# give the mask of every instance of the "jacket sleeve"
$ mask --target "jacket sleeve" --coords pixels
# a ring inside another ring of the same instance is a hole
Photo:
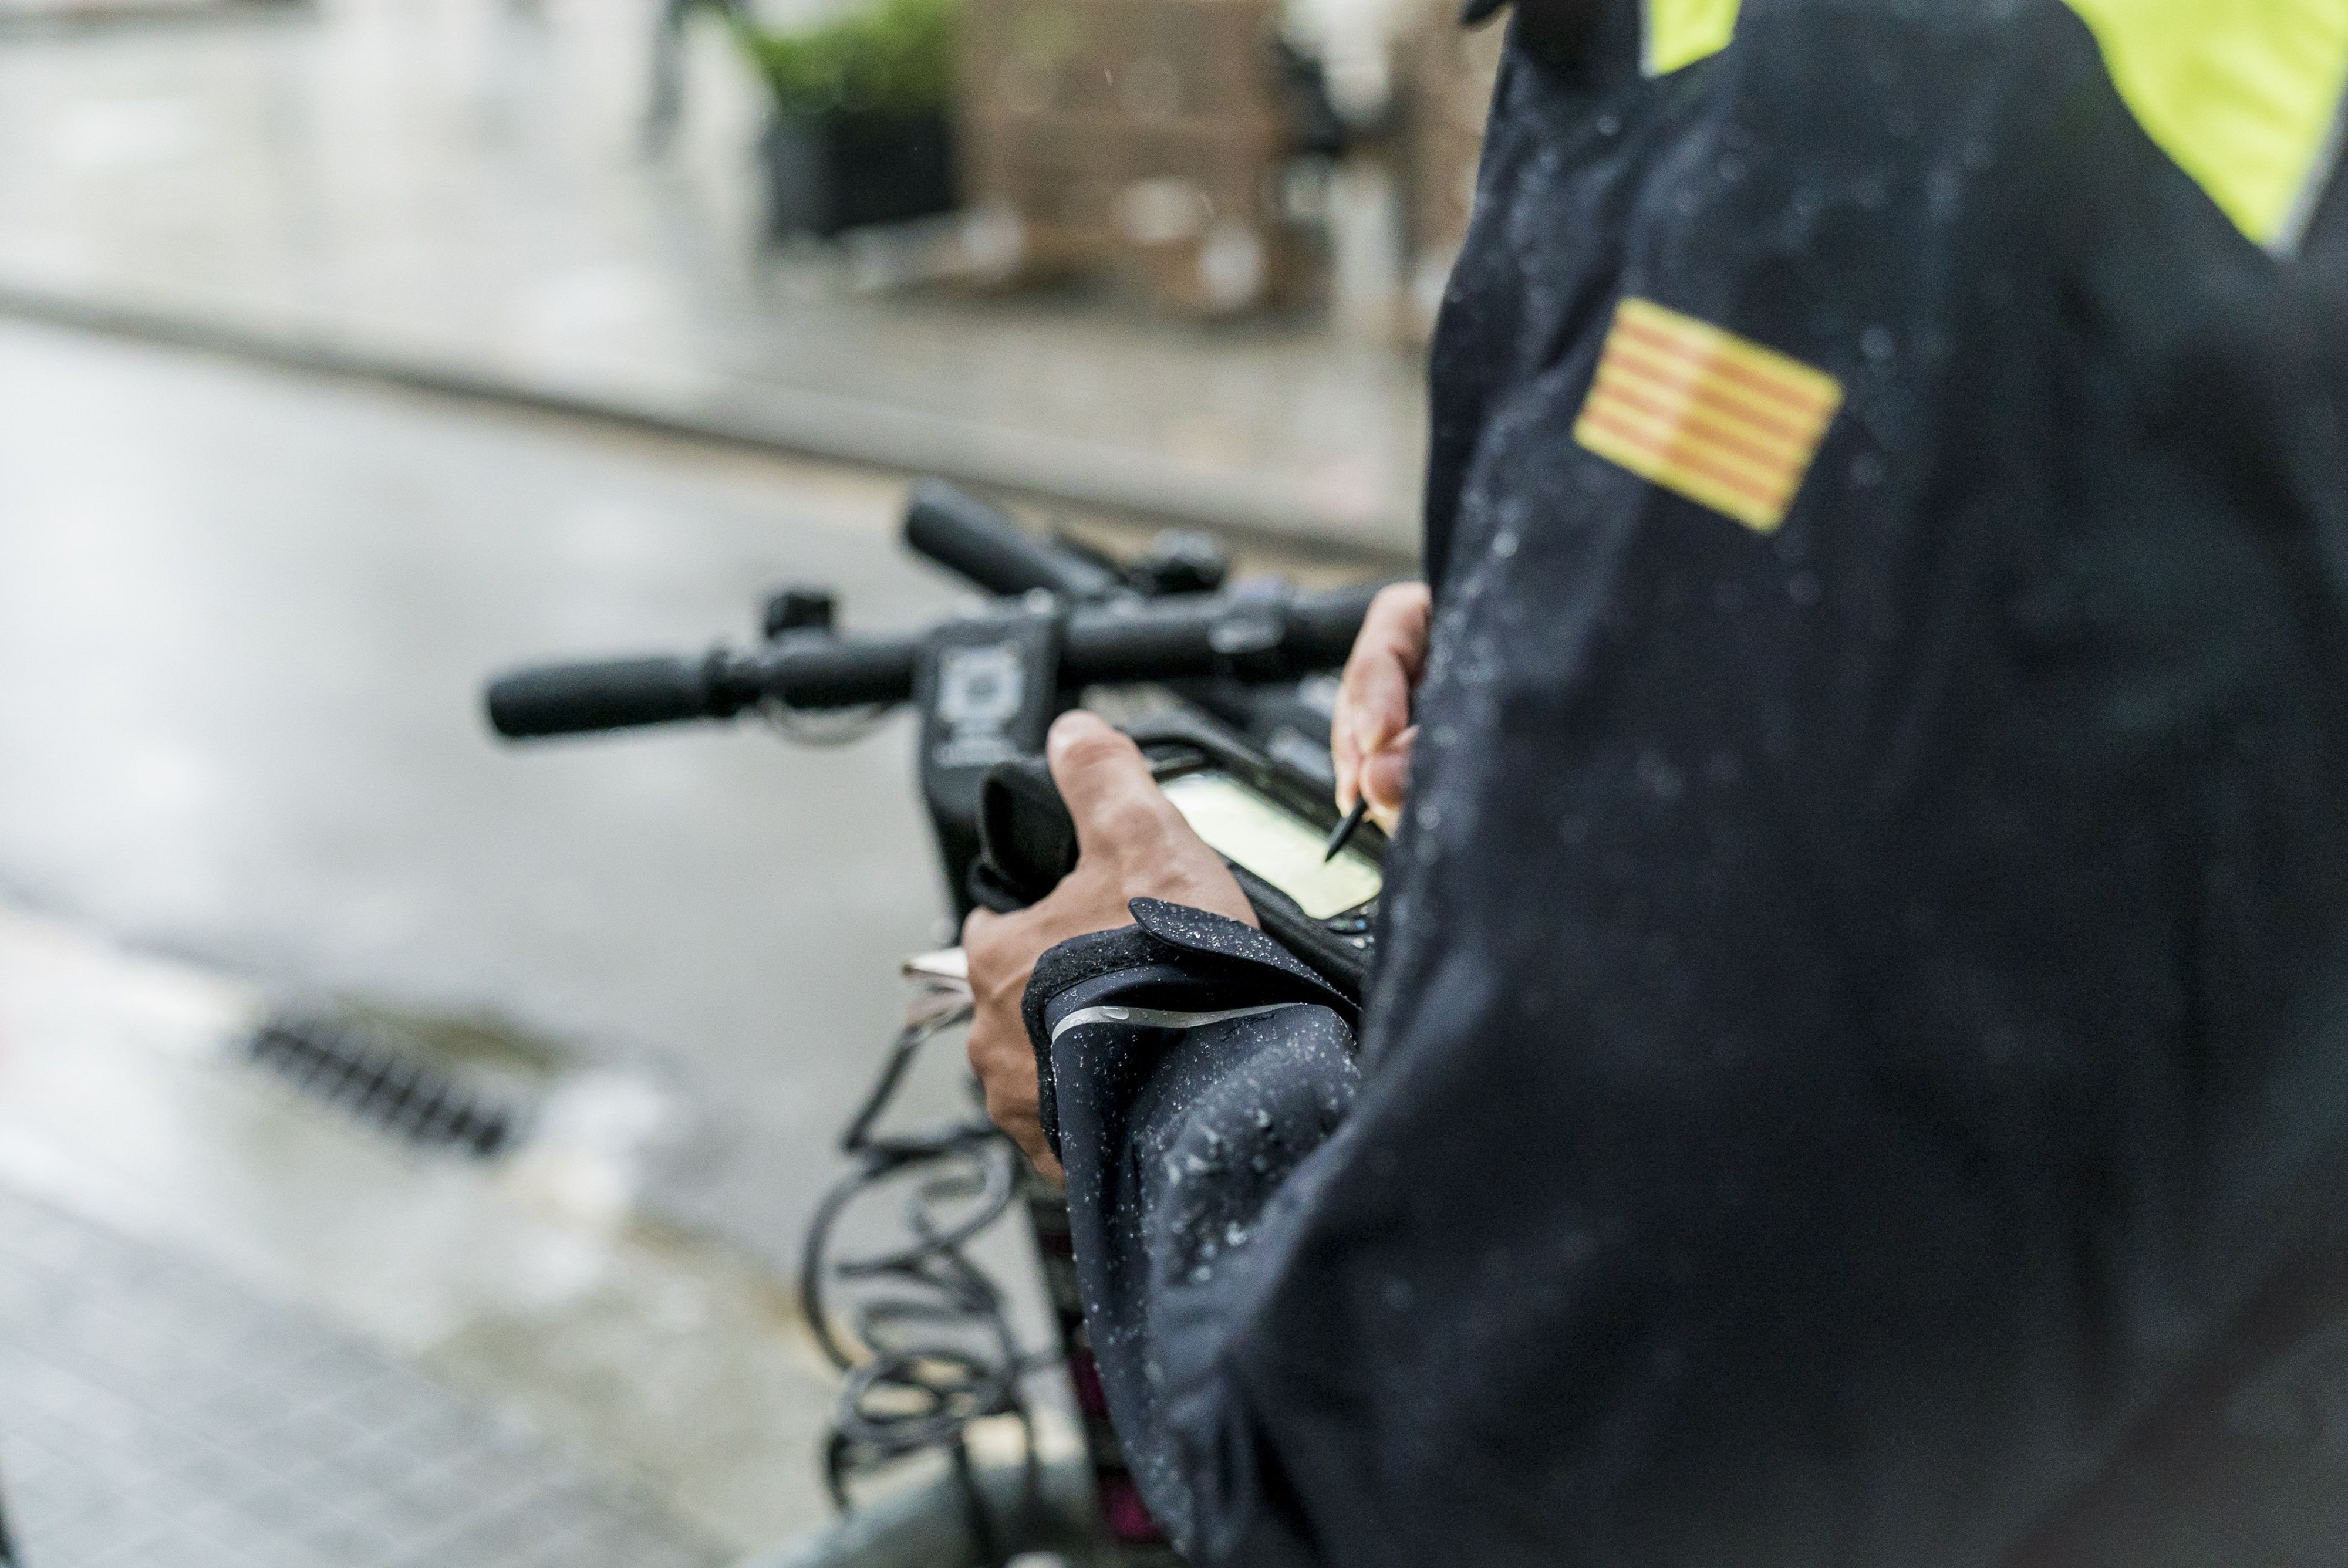
[[[1215,916],[1148,900],[1135,901],[1136,926],[1071,940],[1046,955],[1027,994],[1027,1019],[1045,1091],[1045,1131],[1064,1163],[1079,1284],[1110,1413],[1144,1498],[1190,1561],[1309,1562],[1310,1524],[1289,1516],[1276,1460],[1254,1420],[1231,1363],[1262,1284],[1276,1269],[1282,1225],[1308,1207],[1314,1157],[1341,1122],[1356,1092],[1353,1005],[1257,930]]]

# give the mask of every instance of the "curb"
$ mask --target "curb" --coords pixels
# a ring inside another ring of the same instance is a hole
[[[756,396],[681,397],[670,405],[348,345],[328,339],[0,283],[0,317],[92,333],[740,449],[835,460],[898,472],[933,475],[1009,496],[1117,517],[1204,528],[1239,542],[1297,549],[1334,560],[1409,569],[1416,564],[1417,518],[1343,507],[1301,486],[1191,469],[1151,454],[795,388],[762,388]]]

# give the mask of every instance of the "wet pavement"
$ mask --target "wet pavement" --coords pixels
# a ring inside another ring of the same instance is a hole
[[[802,1535],[829,1520],[817,1470],[835,1381],[777,1276],[723,1236],[683,1230],[648,1207],[644,1181],[688,1109],[644,1071],[570,1056],[550,1076],[520,1145],[494,1161],[386,1135],[348,1102],[253,1062],[245,1047],[273,1010],[273,986],[139,953],[74,925],[0,907],[0,1469],[29,1564],[174,1568],[212,1561],[306,1565],[718,1563]],[[1073,1453],[1071,1430],[1046,1409],[1047,1450]],[[995,1258],[1014,1284],[1024,1259]]]
[[[648,161],[642,149],[651,0],[540,6],[500,0],[326,0],[163,27],[0,33],[0,310],[591,409],[782,446],[978,478],[1094,505],[1411,549],[1424,443],[1421,372],[1414,357],[1384,346],[1337,342],[1311,321],[1186,326],[1090,298],[998,300],[932,292],[860,292],[836,257],[761,255],[750,147],[762,111],[723,37],[704,32],[689,54],[687,123],[668,158]]]
[[[45,329],[0,327],[0,1184],[172,1257],[444,1384],[654,1497],[692,1541],[743,1551],[822,1522],[814,1447],[833,1389],[779,1286],[814,1198],[838,1173],[831,1147],[899,1020],[896,959],[939,937],[941,901],[901,725],[835,751],[793,751],[752,728],[669,733],[515,753],[486,736],[477,698],[484,672],[535,655],[691,647],[746,630],[760,588],[794,577],[838,584],[851,620],[903,626],[946,609],[954,593],[892,544],[901,483],[820,465],[734,457]],[[356,995],[412,1015],[522,1023],[542,1084],[520,1152],[491,1164],[415,1146],[307,1099],[232,1051],[263,1013]],[[959,1112],[961,1075],[949,1048],[912,1086],[914,1114]],[[30,1345],[47,1330],[0,1307],[0,1338]],[[996,1260],[1016,1279],[1023,1256],[1014,1235]]]
[[[816,1455],[835,1386],[784,1289],[808,1214],[839,1171],[834,1144],[901,1019],[896,961],[948,936],[902,720],[834,749],[789,747],[751,723],[510,750],[485,734],[478,688],[489,671],[541,657],[691,650],[750,634],[762,591],[788,580],[836,587],[850,626],[912,626],[959,602],[959,589],[897,548],[901,478],[778,451],[809,450],[1395,553],[1409,548],[1423,416],[1415,365],[1292,321],[1210,329],[1145,320],[1107,301],[861,292],[839,255],[761,253],[747,156],[759,107],[719,39],[695,41],[682,138],[657,162],[640,145],[650,0],[242,5],[168,25],[0,26],[0,1473],[31,1564],[722,1563],[825,1522]],[[520,1129],[496,1159],[373,1112],[383,1078],[251,1048],[271,1020],[385,1020]],[[908,1084],[905,1116],[927,1123],[970,1110],[951,1038]],[[1024,1237],[1008,1226],[982,1254],[1014,1290],[1024,1343],[1045,1342]]]
[[[689,649],[748,634],[762,589],[792,579],[836,586],[848,625],[911,627],[963,602],[958,589],[897,547],[903,481],[863,470],[736,452],[46,327],[0,323],[0,1255],[66,1260],[0,1279],[0,1359],[41,1368],[63,1410],[103,1381],[75,1316],[156,1311],[105,1294],[149,1277],[213,1301],[229,1340],[154,1348],[158,1395],[86,1431],[0,1397],[0,1466],[36,1539],[30,1563],[182,1563],[170,1487],[121,1528],[50,1487],[86,1446],[121,1439],[139,1475],[170,1475],[242,1440],[170,1390],[237,1345],[284,1334],[385,1388],[419,1378],[458,1399],[480,1442],[509,1444],[516,1497],[599,1497],[681,1563],[729,1558],[825,1522],[816,1457],[835,1387],[786,1290],[807,1216],[840,1170],[834,1145],[902,1017],[897,960],[948,935],[902,720],[843,747],[794,749],[751,723],[511,748],[488,736],[478,706],[485,673],[538,657]],[[379,1111],[381,1083],[251,1050],[270,1020],[317,1041],[319,1017],[354,1019],[514,1115],[512,1147],[488,1160]],[[916,1124],[967,1114],[966,1071],[949,1036],[910,1081],[903,1115]],[[1023,1344],[1047,1344],[1025,1236],[1007,1225],[981,1255],[1015,1293]],[[240,1562],[351,1562],[264,1521],[214,1518],[213,1547],[269,1536]],[[329,1532],[373,1461],[283,1507]],[[506,1563],[489,1540],[434,1562]],[[1045,1375],[1047,1448],[1068,1447]]]
[[[0,333],[0,887],[139,945],[312,987],[502,1011],[602,1052],[689,1064],[707,1124],[663,1185],[671,1213],[722,1225],[779,1260],[827,1171],[822,1150],[896,1024],[895,960],[939,937],[941,900],[901,723],[837,750],[791,749],[750,723],[511,750],[487,736],[477,693],[485,673],[541,656],[695,648],[747,632],[763,588],[791,578],[838,585],[849,621],[905,626],[944,610],[953,592],[893,546],[899,484],[844,470],[615,446],[526,421],[40,330]]]
[[[624,1482],[589,1473],[393,1359],[332,1335],[313,1317],[279,1308],[190,1262],[0,1190],[0,1385],[9,1396],[0,1452],[23,1561],[42,1568],[407,1568],[462,1564],[469,1568],[716,1568],[726,1556],[683,1530]]]

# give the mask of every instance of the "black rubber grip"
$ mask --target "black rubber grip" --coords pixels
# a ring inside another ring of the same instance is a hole
[[[1224,675],[1262,683],[1290,679],[1344,664],[1378,586],[1372,584],[1256,600],[1229,595],[1150,601],[1126,610],[1112,606],[1077,613],[1068,620],[1062,669],[1064,683],[1070,686]]]
[[[1373,599],[1387,583],[1381,581],[1298,594],[1290,603],[1285,627],[1284,655],[1299,671],[1341,668],[1351,653]]]
[[[904,538],[911,548],[994,594],[1009,597],[1041,589],[1077,601],[1102,599],[1121,586],[1112,574],[1096,563],[1031,535],[1002,510],[941,482],[923,480],[912,487],[904,521]]]
[[[488,688],[486,704],[490,723],[499,735],[520,738],[602,731],[719,716],[737,710],[713,701],[710,660],[654,657],[541,667],[517,671],[494,681]]]
[[[1078,848],[1074,822],[1042,755],[1012,759],[996,764],[984,778],[980,791],[978,829],[982,856],[973,875],[973,894],[998,913],[1030,906],[1046,897],[1076,866]]]

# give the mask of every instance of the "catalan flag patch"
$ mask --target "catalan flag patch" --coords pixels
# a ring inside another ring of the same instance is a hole
[[[1835,377],[1715,326],[1637,298],[1624,298],[1618,308],[1591,390],[1574,427],[1576,443],[1650,482],[1766,534],[1779,528],[1845,395]]]

